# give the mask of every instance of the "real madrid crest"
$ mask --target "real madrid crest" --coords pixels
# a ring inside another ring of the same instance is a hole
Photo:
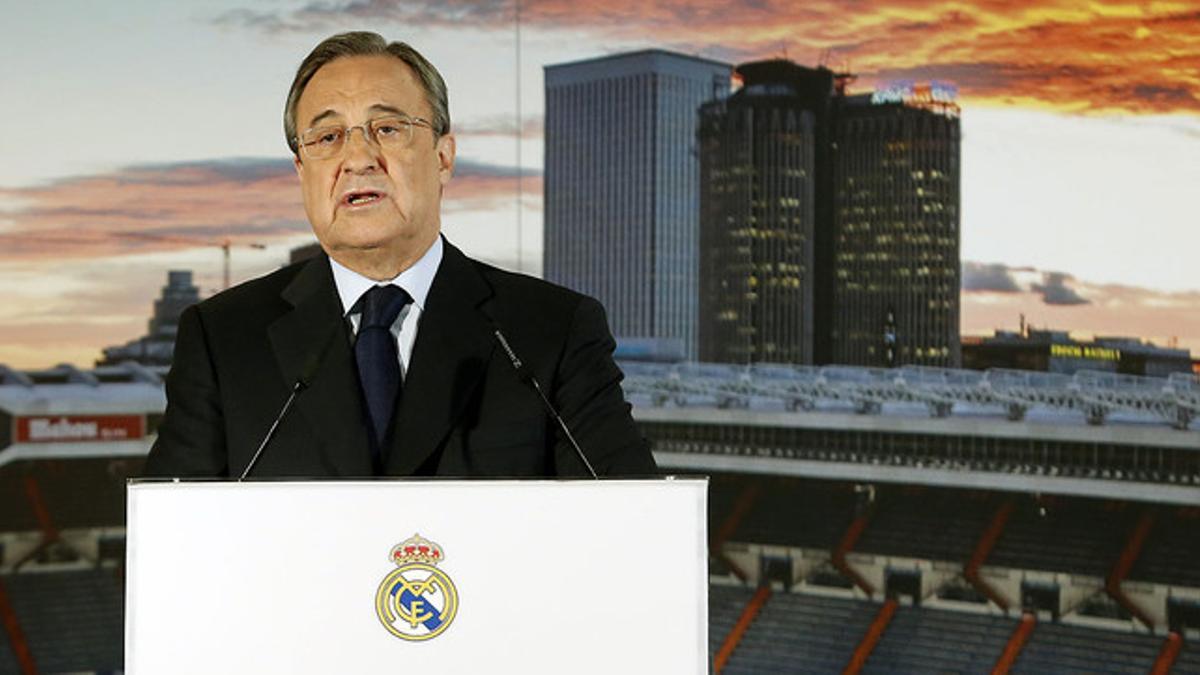
[[[443,633],[453,620],[457,612],[458,600],[457,590],[449,577],[437,565],[445,559],[440,545],[415,535],[392,548],[390,558],[398,567],[384,578],[378,589],[375,603],[377,616],[390,633],[404,640],[419,641],[431,639]]]

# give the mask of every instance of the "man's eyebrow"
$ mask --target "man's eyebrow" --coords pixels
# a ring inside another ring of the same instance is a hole
[[[408,113],[396,107],[385,104],[374,104],[368,109],[373,112],[380,112],[411,117]]]
[[[391,105],[383,104],[374,104],[367,109],[375,113],[384,113],[412,117],[408,113],[401,109]],[[312,118],[309,124],[309,128],[315,128],[321,121],[331,117],[337,117],[339,113],[331,109],[327,109]]]
[[[329,108],[312,118],[309,124],[309,128],[314,128],[323,120],[329,117],[333,117],[339,114]]]

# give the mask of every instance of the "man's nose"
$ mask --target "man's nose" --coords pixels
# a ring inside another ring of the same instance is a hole
[[[381,165],[380,147],[370,138],[369,133],[364,127],[354,127],[347,130],[343,152],[344,156],[342,167],[344,172],[361,172],[379,169]],[[358,130],[362,134],[354,134]]]

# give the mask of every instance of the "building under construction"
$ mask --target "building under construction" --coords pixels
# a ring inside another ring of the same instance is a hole
[[[127,361],[132,361],[148,366],[168,366],[172,364],[173,350],[180,316],[186,308],[199,302],[199,289],[194,285],[192,272],[188,270],[173,270],[168,272],[168,282],[162,289],[160,298],[154,301],[153,315],[149,321],[146,335],[121,345],[116,345],[103,348],[103,358],[97,361],[97,366],[115,365]]]

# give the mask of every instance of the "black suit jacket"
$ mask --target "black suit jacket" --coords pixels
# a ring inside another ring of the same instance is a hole
[[[631,417],[619,385],[622,376],[611,357],[614,344],[601,306],[595,300],[539,280],[503,271],[470,259],[447,242],[420,320],[389,447],[384,448],[384,474],[398,476],[523,477],[585,475],[585,470],[532,389],[520,380],[492,334],[497,325],[546,390],[599,474],[650,475],[656,471],[652,456]],[[180,318],[173,365],[166,381],[168,405],[144,471],[149,476],[237,476],[243,471],[298,378],[309,380],[250,475],[305,478],[371,476],[372,470],[362,397],[355,365],[350,330],[344,317],[327,257],[322,255],[228,290],[186,310]]]

